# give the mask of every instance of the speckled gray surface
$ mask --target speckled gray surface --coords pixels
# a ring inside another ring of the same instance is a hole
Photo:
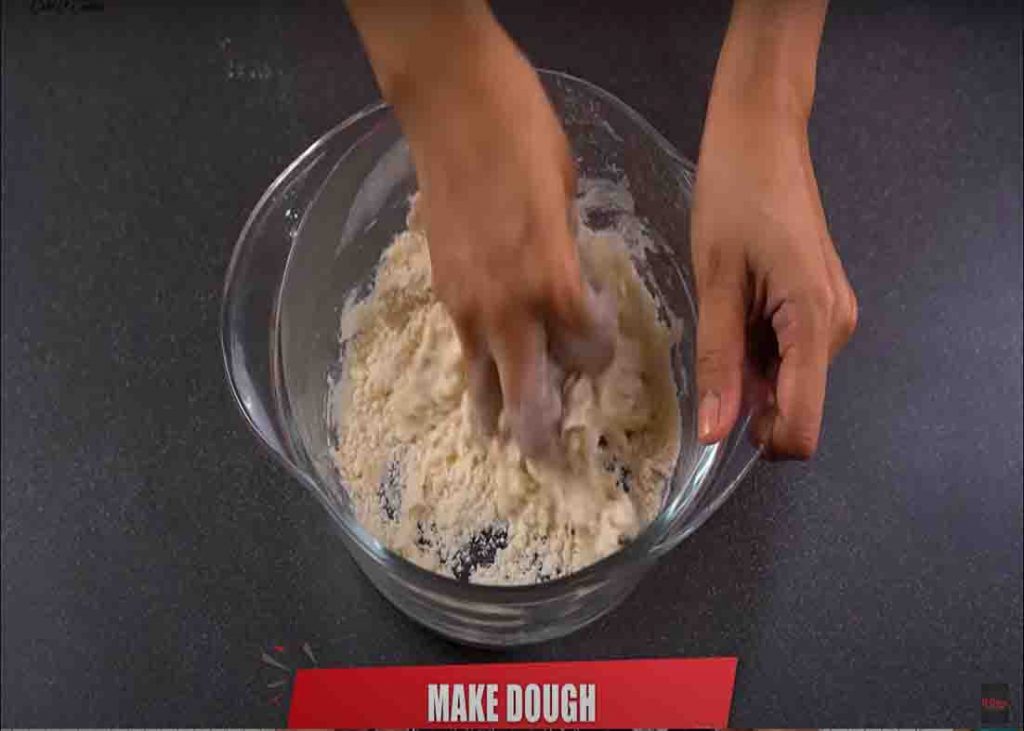
[[[735,726],[975,726],[981,682],[1009,682],[1018,710],[1022,670],[1022,179],[1021,24],[1018,4],[973,11],[949,5],[835,3],[822,54],[812,140],[831,223],[862,306],[861,329],[833,372],[822,452],[810,465],[760,465],[733,501],[659,566],[621,610],[568,639],[515,653],[492,655],[454,647],[407,622],[360,578],[316,503],[265,457],[236,414],[223,380],[217,336],[220,285],[234,238],[266,183],[317,135],[375,97],[371,75],[339,4],[217,5],[191,9],[107,0],[104,12],[64,16],[30,15],[28,0],[4,3],[2,345],[2,654],[2,725],[274,725],[284,722],[261,669],[260,650],[274,642],[309,642],[322,665],[729,654],[740,656],[733,719]],[[671,10],[640,4],[505,4],[500,14],[537,63],[579,74],[622,96],[690,157],[696,155],[704,102],[726,13],[724,5],[693,2]]]

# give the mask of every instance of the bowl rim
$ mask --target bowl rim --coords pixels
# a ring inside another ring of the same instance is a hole
[[[233,375],[232,358],[227,336],[230,294],[252,228],[263,213],[268,202],[294,173],[308,163],[331,139],[369,116],[390,111],[391,106],[382,100],[377,100],[347,117],[319,137],[278,174],[263,193],[249,215],[237,239],[225,274],[220,315],[220,340],[226,380],[237,407],[259,443],[292,475],[312,491],[341,530],[385,570],[408,575],[412,581],[437,583],[454,599],[465,598],[475,603],[496,600],[543,600],[546,595],[558,596],[578,584],[587,584],[596,574],[611,575],[622,564],[652,564],[661,554],[657,550],[677,516],[668,517],[664,506],[628,545],[576,571],[547,581],[530,584],[476,584],[426,569],[392,551],[362,526],[355,516],[346,516],[322,494],[322,487],[299,466],[273,446],[247,410]],[[602,99],[626,116],[654,142],[659,149],[683,169],[691,178],[685,182],[691,186],[696,167],[639,113],[612,93],[590,82],[565,72],[539,68],[535,70],[542,80],[566,82]],[[701,526],[728,498],[756,460],[756,456],[747,462],[729,487],[709,505],[691,517],[684,538]],[[694,473],[703,465],[704,479],[710,478],[724,442],[703,447],[701,456],[695,462]],[[280,290],[285,281],[284,272],[274,300],[272,315],[276,328],[280,313]],[[279,369],[279,344],[276,338],[271,342],[271,369]],[[696,316],[696,303],[690,300]]]

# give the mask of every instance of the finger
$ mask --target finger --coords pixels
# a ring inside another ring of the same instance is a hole
[[[755,445],[759,447],[770,443],[771,429],[775,414],[775,388],[779,365],[779,351],[778,342],[770,321],[761,319],[747,326],[747,350],[744,363],[743,403],[750,411],[750,438]]]
[[[743,365],[745,356],[746,304],[744,273],[738,262],[724,259],[720,252],[711,254],[707,265],[698,270],[699,310],[697,333],[697,357],[696,376],[699,399],[698,414],[698,437],[703,443],[710,444],[721,440],[730,432],[739,412],[742,390]]]
[[[485,436],[492,436],[496,431],[502,406],[502,399],[499,375],[495,362],[489,357],[481,357],[470,363],[468,367],[468,387],[477,428]]]
[[[771,415],[770,432],[766,445],[772,457],[806,459],[813,455],[817,447],[822,419],[829,353],[829,340],[828,309],[811,294],[800,298],[783,301],[771,319],[779,343],[780,363],[776,381],[774,410]]]
[[[824,210],[820,197],[814,194],[812,204],[817,209],[820,226],[818,239],[828,275],[831,289],[834,296],[834,304],[830,321],[829,356],[830,362],[847,343],[855,330],[858,317],[858,308],[856,298],[847,278],[834,244],[829,234]],[[804,170],[807,181],[806,191],[818,191],[818,185],[809,156],[805,156]]]
[[[778,367],[778,361],[767,372],[751,368],[745,372],[744,393],[745,397],[749,396],[749,405],[751,417],[749,437],[755,446],[763,448],[762,455],[771,460],[770,444],[773,426],[777,411],[775,396],[775,389]]]
[[[832,291],[835,296],[835,302],[832,309],[831,334],[829,345],[829,362],[845,347],[856,328],[858,313],[856,298],[846,276],[844,269],[831,239],[825,235],[821,244]]]
[[[582,282],[582,286],[573,288],[572,292],[553,298],[547,323],[551,352],[556,361],[567,370],[597,375],[607,367],[614,355],[615,335],[617,328],[617,303],[613,294],[607,291],[597,292],[588,282]]]
[[[475,424],[483,435],[492,436],[496,430],[502,406],[502,398],[499,377],[496,365],[485,344],[471,321],[465,318],[456,321],[456,330],[462,347],[463,359],[466,365],[468,388]]]
[[[497,366],[505,414],[510,429],[524,456],[531,458],[542,458],[549,454],[555,443],[561,414],[561,399],[552,366],[547,357],[545,330],[540,321],[524,316],[515,316],[498,323],[489,330],[488,342]]]

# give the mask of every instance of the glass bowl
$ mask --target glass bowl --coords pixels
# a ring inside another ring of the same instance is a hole
[[[631,544],[577,573],[545,583],[520,586],[479,586],[431,573],[390,552],[359,524],[329,456],[332,436],[327,417],[327,391],[338,375],[340,313],[347,296],[367,293],[381,252],[404,227],[409,199],[417,186],[408,148],[391,109],[381,102],[358,112],[325,134],[281,173],[259,200],[239,238],[227,272],[222,310],[222,346],[228,381],[239,407],[256,436],[325,507],[352,557],[377,589],[407,615],[451,639],[473,645],[500,647],[552,639],[580,628],[619,605],[654,562],[698,528],[729,497],[758,454],[747,437],[749,414],[744,412],[727,440],[712,446],[699,445],[695,431],[697,401],[692,381],[696,314],[690,265],[689,206],[695,168],[637,113],[607,91],[566,74],[543,71],[539,74],[567,133],[581,178],[617,181],[629,187],[638,220],[655,245],[640,272],[683,328],[673,358],[681,418],[682,450],[658,516]],[[587,224],[599,228],[620,213],[613,204],[591,212]]]

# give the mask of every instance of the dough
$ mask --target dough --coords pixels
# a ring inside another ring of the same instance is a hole
[[[528,584],[552,579],[574,572],[619,549],[656,516],[679,452],[679,411],[670,359],[673,331],[658,319],[656,303],[640,279],[621,233],[578,228],[581,260],[586,275],[600,289],[615,293],[618,309],[615,358],[597,379],[570,374],[563,385],[562,464],[526,461],[505,431],[486,439],[474,429],[457,336],[449,316],[433,295],[426,234],[416,221],[414,205],[408,230],[398,235],[381,258],[372,292],[362,302],[347,302],[342,319],[342,381],[331,397],[338,440],[332,456],[362,525],[390,550],[430,570],[477,583]]]

